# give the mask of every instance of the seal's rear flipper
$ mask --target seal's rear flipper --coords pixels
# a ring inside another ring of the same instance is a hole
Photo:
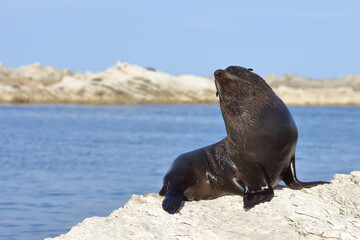
[[[282,179],[285,183],[286,185],[292,189],[300,189],[304,187],[307,188],[315,186],[321,184],[328,184],[329,182],[320,181],[310,182],[302,182],[298,180],[296,176],[295,163],[295,156],[293,156],[291,160],[290,165],[287,171],[283,174]]]
[[[170,188],[167,192],[163,201],[162,204],[163,209],[169,213],[169,214],[173,214],[177,212],[180,208],[184,199],[183,193],[175,190],[175,187],[170,187]]]

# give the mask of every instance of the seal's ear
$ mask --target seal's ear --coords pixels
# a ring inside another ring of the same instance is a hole
[[[252,72],[254,70],[251,68],[247,68],[246,71],[248,72]]]

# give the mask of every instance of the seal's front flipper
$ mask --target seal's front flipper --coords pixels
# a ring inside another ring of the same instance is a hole
[[[251,174],[247,174],[246,178],[244,196],[243,201],[244,199],[244,205],[245,211],[249,209],[260,203],[269,201],[274,197],[274,192],[272,187],[269,182],[264,170],[261,165],[257,164],[250,167],[249,172]]]
[[[286,172],[283,174],[282,179],[289,188],[294,189],[300,189],[304,187],[307,188],[315,186],[321,184],[328,184],[329,182],[320,181],[310,182],[302,182],[298,180],[296,176],[295,163],[295,156],[293,156],[291,160],[290,165]]]
[[[169,213],[169,214],[173,214],[177,212],[181,206],[182,203],[184,199],[184,196],[182,192],[176,190],[176,188],[172,186],[167,192],[163,201],[162,204],[163,209]]]
[[[245,210],[247,210],[251,208],[260,203],[269,201],[273,198],[274,194],[272,187],[270,185],[270,188],[254,192],[245,192],[244,195],[244,206]]]

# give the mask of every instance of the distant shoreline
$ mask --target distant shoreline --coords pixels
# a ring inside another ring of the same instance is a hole
[[[214,102],[212,103],[128,103],[124,104],[100,103],[60,103],[41,103],[43,102],[35,103],[4,103],[0,102],[0,106],[7,107],[35,107],[39,106],[39,107],[62,106],[68,106],[101,107],[114,106],[125,107],[130,106],[128,107],[135,106],[171,106],[192,105],[217,105],[219,104]],[[360,104],[346,104],[348,105],[341,104],[335,105],[337,104],[326,105],[305,105],[287,104],[288,107],[360,107]]]
[[[215,95],[215,89],[214,80],[210,77],[201,77],[189,75],[174,76],[151,69],[144,68],[119,61],[116,65],[103,72],[93,73],[73,73],[67,69],[59,69],[55,67],[45,67],[38,63],[21,67],[17,69],[9,69],[0,63],[0,104],[20,105],[37,104],[68,104],[101,105],[135,105],[139,104],[146,105],[209,104],[217,104],[218,100]],[[360,75],[348,75],[335,79],[320,79],[316,81],[289,73],[283,76],[271,75],[263,77],[282,100],[289,106],[360,106]]]

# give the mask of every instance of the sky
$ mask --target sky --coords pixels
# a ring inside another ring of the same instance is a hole
[[[274,73],[280,75],[290,72],[315,79],[337,77],[349,74],[360,74],[360,1],[356,0],[257,0],[251,1],[173,0],[0,0],[0,60],[6,67],[15,68],[36,62],[61,68],[67,68],[74,72],[96,72],[103,71],[121,61],[152,68],[174,75],[191,74],[202,76],[210,76],[217,69],[235,65],[253,68],[256,73],[263,75]]]

